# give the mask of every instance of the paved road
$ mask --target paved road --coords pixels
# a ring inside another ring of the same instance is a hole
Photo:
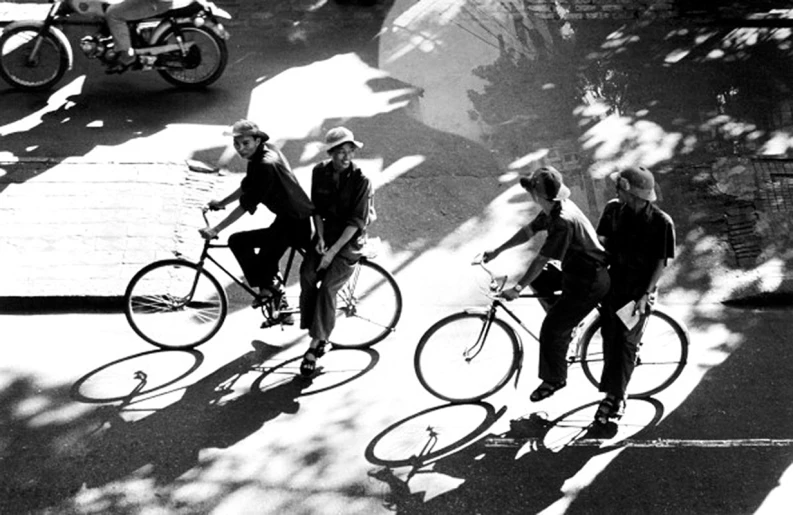
[[[399,59],[393,39],[384,54],[377,27],[366,25],[358,31],[308,35],[304,43],[274,48],[263,34],[239,34],[228,72],[216,87],[204,92],[174,91],[155,76],[108,77],[84,59],[53,94],[22,94],[0,86],[0,142],[4,187],[0,195],[0,229],[5,287],[27,281],[18,291],[35,293],[24,311],[0,314],[4,357],[0,370],[0,512],[329,513],[755,513],[780,513],[790,503],[793,424],[789,344],[790,310],[730,309],[717,302],[738,285],[773,284],[785,274],[774,260],[761,269],[724,276],[713,274],[711,250],[722,248],[717,235],[690,220],[712,220],[702,204],[684,205],[689,183],[682,182],[667,202],[675,206],[683,255],[670,273],[663,301],[691,330],[691,362],[676,385],[651,400],[633,400],[619,432],[601,442],[576,437],[599,395],[574,368],[569,388],[537,406],[526,401],[536,382],[535,342],[523,335],[528,354],[520,382],[475,407],[448,407],[422,390],[413,373],[412,352],[421,333],[438,317],[483,300],[469,258],[512,234],[531,210],[499,152],[469,138],[477,120],[455,132],[461,118],[442,119],[448,104],[434,106],[440,84],[425,92],[382,71]],[[46,303],[46,292],[91,294],[95,276],[108,277],[104,290],[119,291],[128,270],[113,275],[108,263],[138,266],[131,253],[147,245],[168,253],[180,242],[191,248],[195,237],[192,206],[233,186],[239,176],[195,176],[196,184],[186,185],[185,157],[217,161],[227,148],[221,129],[242,115],[258,118],[284,147],[302,181],[318,156],[316,144],[327,124],[348,123],[367,145],[359,160],[378,175],[378,220],[372,230],[386,242],[378,261],[394,272],[405,294],[405,312],[397,333],[370,352],[332,352],[322,361],[327,371],[309,386],[295,381],[296,362],[307,342],[299,330],[259,329],[260,318],[240,297],[232,295],[232,313],[220,334],[194,353],[157,352],[134,335],[116,305],[106,299]],[[388,470],[366,458],[366,446],[392,425],[439,405],[438,423],[463,436],[483,413],[489,415],[470,447],[417,471],[404,467]],[[525,255],[516,252],[497,263],[499,273],[518,274]],[[530,304],[521,309],[532,330],[539,328],[539,310]],[[556,422],[550,429],[525,422],[533,413]],[[138,242],[119,227],[132,221],[144,237]],[[582,205],[590,206],[585,185],[576,182],[574,193]],[[78,269],[63,266],[102,254],[113,254]],[[401,50],[424,51],[428,42],[417,41]],[[166,249],[157,243],[158,227],[165,227]],[[485,44],[480,57],[493,57],[494,46]],[[84,229],[91,223],[109,227],[108,232]],[[578,156],[560,152],[557,158],[573,163]],[[128,397],[146,376],[143,391]]]

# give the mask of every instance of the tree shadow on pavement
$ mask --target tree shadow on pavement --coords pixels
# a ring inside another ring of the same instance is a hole
[[[591,420],[598,403],[589,403],[579,406],[551,421],[540,411],[510,421],[510,429],[502,434],[490,434],[470,446],[433,460],[424,461],[418,455],[406,475],[387,468],[370,473],[371,478],[384,482],[388,489],[384,496],[385,505],[397,513],[414,514],[466,513],[537,513],[564,498],[565,485],[594,458],[611,452],[642,436],[662,418],[664,405],[653,399],[636,399],[629,402],[635,410],[644,412],[641,423],[594,425]]]
[[[631,449],[620,455],[572,505],[571,513],[587,513],[595,500],[609,500],[616,511],[628,511],[639,499],[650,511],[669,513],[755,513],[772,490],[780,486],[780,479],[793,463],[793,405],[790,401],[790,393],[793,389],[793,367],[790,363],[789,312],[773,311],[755,312],[755,316],[743,316],[733,308],[725,313],[724,320],[742,320],[740,331],[744,336],[740,342],[726,341],[709,355],[707,361],[725,360],[708,370],[698,385],[679,407],[658,426],[649,430],[646,437],[688,442],[687,447]],[[642,471],[652,473],[649,479]]]
[[[0,474],[0,512],[17,513],[46,508],[65,501],[81,489],[94,487],[132,476],[153,478],[156,484],[168,483],[199,464],[199,451],[208,448],[227,448],[254,433],[269,421],[283,414],[295,414],[299,408],[298,398],[307,383],[292,374],[264,391],[255,390],[222,402],[223,397],[231,391],[234,382],[251,371],[256,364],[278,352],[278,348],[260,345],[258,349],[243,355],[183,389],[181,398],[165,407],[150,409],[151,415],[128,422],[120,415],[131,406],[95,408],[64,424],[30,424],[37,417],[20,417],[15,411],[40,391],[30,381],[19,379],[3,391],[0,403],[5,435],[9,443],[3,450],[3,468]],[[54,409],[50,404],[62,404],[65,410],[68,402],[67,387],[48,391],[47,411]]]

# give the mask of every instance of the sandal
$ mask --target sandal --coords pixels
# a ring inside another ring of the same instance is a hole
[[[317,367],[317,360],[325,355],[325,349],[327,342],[321,340],[316,348],[309,348],[304,355],[300,368],[301,375],[305,376],[309,376],[315,372]]]
[[[626,403],[624,399],[618,399],[611,395],[607,395],[600,403],[598,407],[594,418],[596,423],[605,424],[612,420],[617,420],[621,419],[625,411]]]
[[[543,381],[540,386],[533,391],[530,396],[530,400],[533,402],[538,402],[547,398],[553,395],[557,391],[565,387],[566,385],[566,381],[562,381],[558,383],[552,383],[545,381]]]

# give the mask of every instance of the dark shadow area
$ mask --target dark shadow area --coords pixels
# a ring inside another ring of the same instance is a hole
[[[17,314],[32,315],[78,313],[85,314],[108,313],[123,313],[123,297],[71,296],[54,296],[52,297],[0,297],[0,313],[7,314]]]
[[[735,349],[725,342],[723,350],[726,361],[710,369],[689,397],[657,427],[648,430],[645,437],[691,440],[693,446],[683,449],[629,449],[618,457],[581,496],[573,507],[572,513],[588,513],[593,501],[610,497],[615,503],[623,496],[622,506],[631,506],[629,499],[640,495],[655,512],[676,513],[754,513],[771,490],[779,485],[780,478],[793,462],[793,448],[789,445],[771,445],[770,440],[789,439],[793,433],[793,408],[789,400],[791,369],[785,356],[789,356],[789,314],[771,310],[756,320],[740,316],[746,325],[740,331],[747,336]],[[663,471],[652,484],[654,488],[647,488],[648,478],[641,472],[651,465],[654,471]],[[708,441],[730,440],[732,444],[708,449]],[[727,310],[724,320],[737,319],[737,310]],[[619,492],[615,492],[614,484],[620,484]]]
[[[400,477],[388,468],[369,474],[374,478],[384,482],[389,488],[384,504],[396,513],[413,514],[446,514],[456,513],[509,514],[538,513],[560,499],[562,486],[592,458],[626,444],[625,437],[614,439],[618,432],[616,425],[596,426],[591,425],[591,412],[595,404],[586,404],[550,421],[541,413],[532,413],[527,417],[510,421],[510,430],[503,434],[491,434],[471,445],[441,458],[430,467],[424,467],[425,463],[417,461],[405,477]],[[441,493],[432,492],[433,498],[425,500],[423,492],[411,490],[409,483],[421,474],[441,474],[462,482],[458,487]],[[659,421],[663,413],[663,406],[655,400],[633,401],[646,404],[651,413],[646,426],[635,428],[630,435],[631,439],[644,438],[647,430]],[[607,504],[599,502],[588,507],[591,513],[622,511],[619,507],[609,508]]]
[[[19,378],[0,393],[0,419],[5,445],[0,455],[4,466],[0,472],[0,511],[7,513],[30,512],[60,506],[82,489],[96,487],[135,477],[150,479],[157,485],[171,484],[190,469],[205,470],[212,467],[213,459],[199,459],[200,451],[211,448],[225,449],[248,437],[276,418],[297,413],[301,396],[317,394],[346,385],[372,370],[380,358],[375,350],[333,350],[323,357],[316,375],[308,379],[301,377],[298,370],[299,357],[278,362],[277,356],[284,349],[254,340],[253,349],[187,386],[178,386],[178,382],[195,373],[203,362],[203,355],[197,351],[152,351],[129,356],[104,365],[86,374],[69,387],[42,390],[31,380]],[[78,410],[71,400],[92,405],[64,423],[36,424],[61,409]],[[46,404],[36,413],[21,417],[18,408],[33,397],[46,399]],[[104,507],[125,505],[126,493],[103,497]],[[237,383],[252,373],[258,376],[240,395]]]

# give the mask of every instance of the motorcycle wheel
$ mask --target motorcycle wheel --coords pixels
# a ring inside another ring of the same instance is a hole
[[[209,29],[190,25],[182,25],[178,27],[184,41],[194,43],[186,57],[182,57],[180,53],[166,54],[162,57],[167,66],[168,61],[172,61],[172,66],[158,69],[159,74],[168,82],[182,88],[200,88],[208,86],[217,80],[222,74],[227,64],[228,54],[226,42]],[[160,38],[156,41],[156,45],[172,44],[177,43],[176,30],[172,27],[162,34]]]
[[[19,26],[3,32],[0,36],[0,76],[14,88],[30,91],[45,90],[50,88],[62,78],[69,68],[69,53],[60,39],[50,32],[42,34],[40,44],[36,44],[40,36],[40,27],[34,26]]]

